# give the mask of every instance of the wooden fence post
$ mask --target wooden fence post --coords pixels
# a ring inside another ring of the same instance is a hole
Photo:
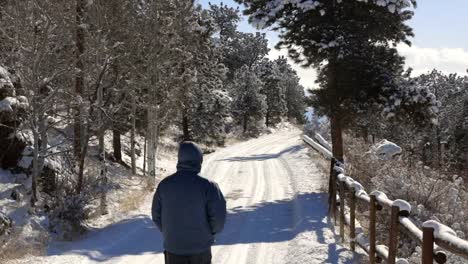
[[[369,251],[369,260],[370,264],[375,264],[376,262],[376,210],[377,212],[376,196],[372,194],[370,196],[370,212],[369,237],[370,246]]]
[[[335,171],[332,176],[333,187],[332,190],[332,213],[334,221],[334,225],[336,225],[337,221],[337,192],[336,181],[337,177]]]
[[[434,252],[433,254],[434,248],[434,229],[429,227],[423,227],[423,234],[422,255],[422,264],[433,264],[434,258]]]
[[[389,251],[389,255],[388,264],[394,264],[396,263],[397,251],[398,244],[399,224],[399,207],[397,206],[392,206],[391,211],[390,227],[389,246],[388,245]]]
[[[351,244],[350,242],[351,250],[354,251],[355,251],[355,243],[356,238],[355,227],[355,222],[356,202],[356,196],[354,188],[352,188],[351,190],[350,211],[350,232]]]
[[[334,169],[335,164],[335,160],[336,159],[332,158],[330,164],[330,168],[329,183],[328,194],[329,192],[328,202],[329,202],[328,206],[329,215],[332,216],[333,208],[332,203],[333,205],[333,191],[334,187],[333,182],[333,175],[335,174]]]
[[[342,239],[342,242],[346,241],[345,240],[345,232],[344,234],[345,223],[345,183],[341,181],[339,181],[339,188],[340,206],[340,235]]]

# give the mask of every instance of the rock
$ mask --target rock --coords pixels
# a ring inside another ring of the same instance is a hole
[[[39,182],[42,188],[42,192],[43,192],[51,196],[54,196],[57,188],[57,172],[49,166],[45,166],[43,169],[42,173],[39,178]]]
[[[5,235],[3,234],[8,234],[12,226],[12,221],[7,215],[2,212],[0,212],[0,236]]]
[[[0,128],[0,146],[3,146],[5,155],[0,155],[0,167],[4,169],[15,167],[21,158],[24,147],[25,148],[26,144],[15,136],[11,137],[12,136],[3,134]],[[6,127],[2,129],[7,130]]]
[[[19,202],[19,200],[20,202],[22,198],[22,194],[17,190],[19,189],[15,189],[11,192],[10,197],[10,198],[14,200]]]
[[[394,158],[402,153],[402,148],[397,145],[394,143],[384,139],[378,143],[373,146],[372,145],[371,153],[373,153],[378,159],[383,160],[390,160]]]
[[[0,100],[2,100],[7,97],[9,96],[13,96],[15,95],[15,91],[14,86],[11,80],[11,76],[9,72],[4,68],[1,65],[0,67]]]
[[[19,78],[14,73],[8,71],[0,65],[0,145],[3,149],[0,153],[0,167],[4,169],[15,167],[20,159],[22,151],[26,145],[26,143],[16,135],[15,127],[20,127],[21,122],[24,121],[25,115],[29,105],[26,97],[17,95],[16,90],[21,86]]]
[[[137,148],[135,148],[135,153],[137,156],[141,156],[141,149]]]

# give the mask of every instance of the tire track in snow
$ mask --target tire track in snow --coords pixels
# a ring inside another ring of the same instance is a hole
[[[213,248],[213,264],[263,264],[344,263],[351,263],[351,257],[337,245],[332,232],[322,220],[326,215],[326,206],[319,189],[321,177],[303,148],[298,130],[292,130],[275,133],[231,146],[209,155],[203,166],[202,175],[217,182],[226,196],[230,215],[224,231]],[[37,258],[32,261],[19,263],[46,263],[50,264],[71,263],[153,263],[160,264],[164,262],[162,253],[155,253],[153,247],[144,247],[143,238],[160,244],[160,236],[155,230],[148,215],[151,207],[151,198],[147,201],[139,211],[144,214],[145,222],[138,221],[122,229],[126,239],[110,244],[106,238],[115,235],[115,230],[110,226],[86,238],[84,242],[95,246],[78,247],[83,251],[74,252],[63,249],[60,254],[48,257]],[[153,228],[153,232],[148,232],[147,228]],[[131,215],[129,221],[136,220]],[[103,253],[98,256],[92,256],[96,253]]]
[[[267,149],[266,154],[272,148],[271,144],[271,140],[266,140],[253,145],[252,149],[256,150],[245,153],[240,157],[237,152],[235,156],[240,158],[239,161],[234,161],[237,166],[245,168],[248,167],[250,173],[246,174],[249,180],[247,183],[243,181],[237,181],[235,185],[242,189],[250,186],[250,190],[247,193],[249,198],[241,205],[234,208],[238,210],[245,210],[251,206],[265,199],[265,173],[262,173],[261,161],[255,159],[260,159],[261,157],[256,158],[256,155],[265,154],[265,148]],[[239,240],[244,238],[249,235],[252,231],[250,227],[255,220],[250,218],[244,218],[237,220],[236,225],[244,228],[236,233],[236,236],[228,239],[230,243],[237,243],[241,244],[233,249],[235,250],[219,250],[223,253],[218,252],[214,256],[215,263],[246,263],[251,258],[246,254],[251,251],[251,247],[255,247],[256,245],[241,243]],[[226,237],[226,234],[225,234],[221,236]]]

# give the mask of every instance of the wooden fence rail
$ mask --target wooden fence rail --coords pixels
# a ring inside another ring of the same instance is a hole
[[[369,256],[370,264],[379,263],[383,260],[391,264],[399,264],[408,263],[407,259],[398,259],[398,243],[401,230],[422,245],[422,264],[446,263],[447,259],[446,251],[456,254],[468,260],[468,241],[459,238],[453,230],[442,224],[432,220],[424,223],[421,230],[410,217],[411,207],[405,200],[390,200],[384,193],[376,191],[368,194],[359,182],[345,175],[344,165],[335,159],[327,148],[307,136],[303,136],[303,141],[319,152],[326,158],[331,161],[329,187],[329,213],[336,225],[339,219],[339,231],[341,238],[345,242],[345,226],[349,226],[350,247],[354,252],[356,245],[363,249]],[[388,240],[386,245],[378,245],[376,237],[377,213],[386,210],[389,218]],[[369,207],[369,223],[368,234],[365,233],[360,224],[356,219],[356,207],[359,201]]]

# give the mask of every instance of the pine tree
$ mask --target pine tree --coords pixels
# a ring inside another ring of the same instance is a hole
[[[266,96],[260,93],[263,84],[256,74],[250,70],[248,66],[244,65],[241,69],[236,72],[232,83],[230,89],[231,94],[233,98],[232,110],[234,119],[238,121],[242,125],[244,133],[251,131],[255,133],[258,128],[257,124],[262,120],[263,120],[266,112]]]
[[[219,6],[209,3],[209,7],[208,11],[211,18],[216,26],[216,30],[219,35],[219,39],[223,41],[228,41],[236,34],[237,30],[237,24],[241,21],[239,8],[228,7],[222,3]]]
[[[295,70],[289,65],[287,61],[283,56],[274,61],[282,75],[279,85],[283,87],[285,94],[286,107],[287,111],[286,116],[291,122],[295,122],[302,125],[305,121],[305,114],[306,110],[305,101],[305,89],[299,82],[299,78]]]
[[[410,7],[410,2],[398,0],[390,2],[380,1],[342,1],[338,0],[328,1],[305,1],[236,0],[246,6],[245,13],[250,16],[250,22],[254,23],[261,27],[272,27],[281,31],[278,47],[288,49],[291,58],[305,66],[314,66],[322,71],[322,89],[326,90],[328,99],[322,101],[321,105],[329,108],[327,112],[330,116],[333,148],[333,155],[342,161],[343,157],[342,131],[345,124],[344,119],[346,112],[341,109],[342,103],[350,97],[346,94],[347,80],[338,79],[343,71],[342,65],[350,61],[349,56],[360,50],[372,51],[374,47],[384,47],[401,42],[409,43],[407,38],[413,35],[411,28],[403,23],[412,17],[413,13],[406,9]],[[360,94],[361,87],[353,87],[352,94]],[[325,61],[329,62],[323,67]],[[367,81],[372,84],[372,79]],[[415,1],[411,2],[415,5]]]
[[[256,65],[255,70],[256,73],[263,82],[263,87],[261,92],[266,98],[266,103],[267,107],[265,117],[265,123],[267,127],[274,126],[280,122],[282,118],[287,112],[285,96],[286,92],[282,80],[287,74],[280,71],[277,63],[266,59]]]

